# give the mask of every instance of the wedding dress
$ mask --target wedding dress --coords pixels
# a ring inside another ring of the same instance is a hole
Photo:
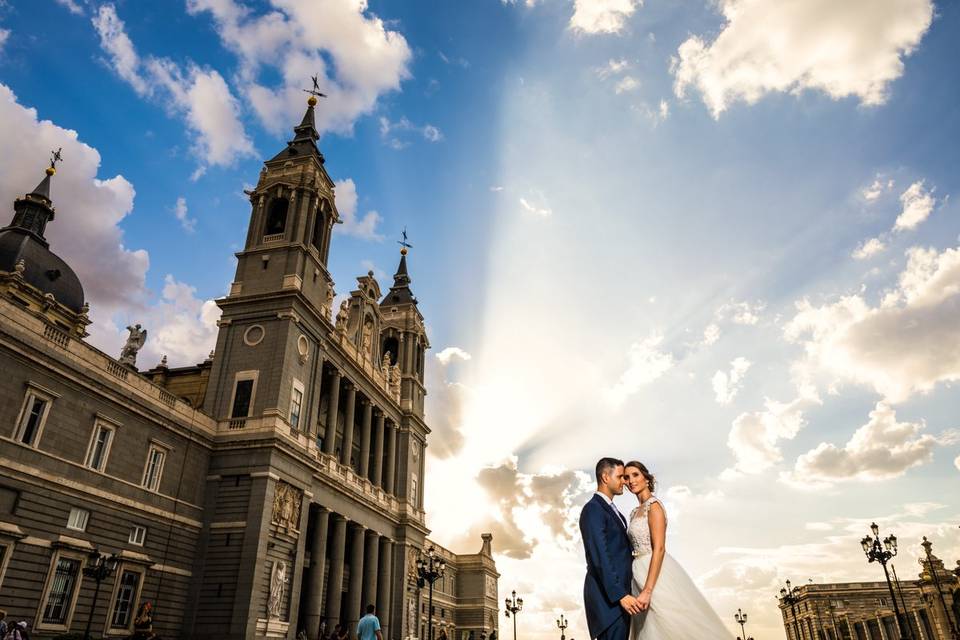
[[[665,554],[661,570],[653,591],[649,608],[632,618],[629,636],[630,640],[732,640],[732,636],[686,572],[669,554]],[[632,594],[638,596],[643,588],[652,556],[652,548],[648,517],[650,506],[659,501],[656,497],[652,497],[631,513],[628,531],[634,554],[632,569]]]

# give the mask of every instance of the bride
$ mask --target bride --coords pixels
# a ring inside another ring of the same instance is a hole
[[[639,506],[632,511],[628,528],[634,556],[632,571],[633,590],[643,611],[632,617],[629,636],[629,640],[732,640],[732,636],[682,567],[665,550],[666,514],[662,504],[653,494],[656,479],[641,462],[631,461],[625,465],[624,478],[628,488],[638,498]]]

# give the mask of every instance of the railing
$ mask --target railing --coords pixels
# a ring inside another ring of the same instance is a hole
[[[236,418],[229,420],[228,429],[233,430],[243,429],[246,425],[247,418]]]
[[[281,233],[271,234],[263,236],[262,241],[264,243],[278,242],[283,240],[285,235],[282,231]]]
[[[44,327],[44,336],[49,340],[53,342],[58,346],[65,349],[68,347],[70,339],[68,334],[49,324]]]
[[[129,372],[129,370],[125,367],[116,362],[108,361],[107,366],[107,371],[112,375],[122,380],[126,380]]]

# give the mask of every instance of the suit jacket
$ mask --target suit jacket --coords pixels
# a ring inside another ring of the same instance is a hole
[[[584,546],[587,566],[584,588],[584,602],[590,637],[596,638],[620,617],[630,618],[618,601],[631,592],[632,570],[632,551],[630,542],[623,523],[610,506],[597,494],[581,510],[579,524]]]

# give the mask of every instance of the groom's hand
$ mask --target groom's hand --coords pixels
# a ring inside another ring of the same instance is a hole
[[[628,594],[621,598],[620,605],[631,615],[636,615],[640,613],[642,609],[637,599],[633,596]]]

